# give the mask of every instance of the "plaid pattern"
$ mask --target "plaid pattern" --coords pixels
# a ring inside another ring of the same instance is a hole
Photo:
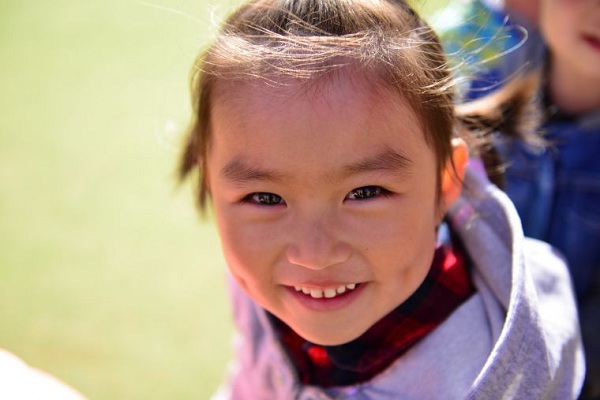
[[[281,341],[296,368],[300,381],[304,384],[309,384],[325,387],[349,385],[367,381],[386,368],[412,346],[434,329],[442,322],[459,306],[475,292],[466,267],[464,252],[460,247],[440,246],[436,250],[430,272],[415,293],[397,308],[379,321],[360,337],[348,343],[337,346],[319,346],[306,341],[280,320],[271,315],[273,323]]]

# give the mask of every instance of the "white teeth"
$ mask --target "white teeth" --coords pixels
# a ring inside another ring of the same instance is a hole
[[[333,298],[346,292],[347,291],[356,289],[357,284],[352,283],[352,284],[341,285],[337,287],[333,288],[319,289],[305,287],[298,285],[294,286],[295,291],[304,293],[304,294],[316,299],[326,298],[329,299]]]

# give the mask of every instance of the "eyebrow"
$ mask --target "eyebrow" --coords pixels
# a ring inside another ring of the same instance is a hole
[[[388,147],[386,147],[383,151],[356,163],[343,167],[343,175],[348,176],[354,175],[367,172],[390,171],[393,172],[408,169],[413,163],[409,158]]]
[[[221,175],[229,181],[241,183],[249,181],[283,181],[283,176],[270,170],[265,170],[254,167],[244,162],[240,158],[235,158],[226,164],[221,170]]]
[[[394,150],[386,147],[383,151],[365,159],[345,166],[341,168],[340,173],[334,176],[335,179],[346,178],[363,173],[389,171],[391,172],[407,170],[413,163],[410,159]],[[221,175],[226,179],[235,183],[242,183],[252,181],[257,181],[280,182],[285,180],[285,175],[271,170],[257,168],[245,162],[240,158],[234,158],[225,165],[221,170]]]

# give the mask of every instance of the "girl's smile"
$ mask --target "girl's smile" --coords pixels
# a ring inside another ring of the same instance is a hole
[[[350,284],[345,284],[330,286],[322,289],[318,288],[313,288],[309,286],[299,285],[295,285],[294,288],[297,292],[301,292],[313,298],[317,299],[324,298],[328,299],[336,297],[343,295],[347,291],[352,291],[356,289],[357,284],[354,283]]]
[[[320,289],[297,286],[289,289],[293,297],[305,307],[314,311],[331,312],[348,306],[359,296],[361,292],[367,285],[367,283],[361,284],[353,284],[341,285],[336,288],[331,287],[324,289]]]
[[[435,246],[435,230],[443,212],[437,196],[438,172],[435,156],[414,113],[399,94],[382,88],[348,68],[305,86],[283,81],[276,89],[260,82],[218,83],[211,113],[211,140],[207,163],[207,177],[225,257],[236,280],[252,298],[307,339],[315,343],[333,345],[353,340],[408,298],[421,283],[429,270]]]

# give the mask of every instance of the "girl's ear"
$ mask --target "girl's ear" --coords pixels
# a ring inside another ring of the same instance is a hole
[[[452,159],[448,161],[446,166],[442,174],[441,191],[441,204],[444,212],[451,207],[461,194],[463,186],[463,180],[467,164],[469,159],[468,148],[465,142],[461,139],[456,138],[452,140]]]

